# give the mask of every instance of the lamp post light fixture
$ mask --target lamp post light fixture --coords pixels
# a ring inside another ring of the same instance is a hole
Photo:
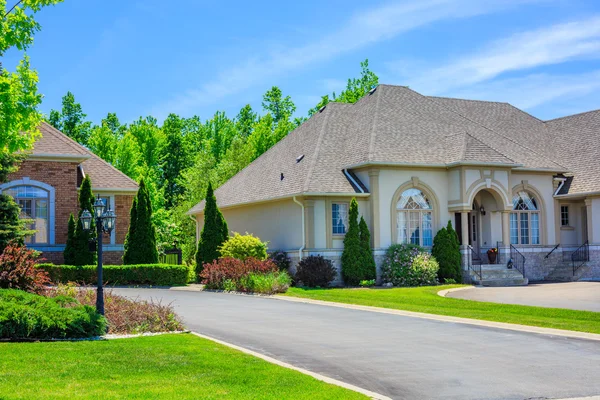
[[[110,234],[113,229],[114,229],[116,218],[115,212],[105,205],[99,194],[93,205],[93,211],[94,215],[88,210],[84,210],[81,215],[80,219],[84,230],[88,233],[91,229],[92,218],[95,220],[97,233],[96,241],[97,245],[97,290],[96,309],[99,314],[104,315],[103,271],[103,245],[102,236],[104,232]]]

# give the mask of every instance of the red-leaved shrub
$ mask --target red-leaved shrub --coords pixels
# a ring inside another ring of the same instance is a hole
[[[249,258],[244,261],[228,257],[216,260],[211,263],[204,264],[203,270],[200,275],[201,281],[208,289],[227,289],[225,286],[227,281],[232,282],[237,282],[243,277],[252,272],[257,273],[265,273],[278,271],[278,268],[272,260],[258,260],[254,258]]]
[[[35,264],[38,257],[36,252],[27,248],[26,246],[20,246],[15,242],[11,242],[6,247],[0,257],[0,288],[9,289],[18,289],[33,293],[39,293],[44,292],[45,286],[50,280],[46,271],[36,268]]]

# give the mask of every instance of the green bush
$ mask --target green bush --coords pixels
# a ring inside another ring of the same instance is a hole
[[[176,285],[184,285],[188,282],[189,276],[189,270],[187,266],[183,265],[151,264],[141,264],[139,265],[107,265],[103,266],[103,280],[106,284],[117,285],[123,285],[142,284],[163,286]],[[78,266],[46,264],[38,264],[37,267],[47,271],[52,282],[59,283],[75,282],[89,284],[97,283],[97,273],[95,265]]]
[[[396,244],[389,247],[386,253],[382,266],[382,276],[384,283],[391,283],[395,286],[413,286],[436,285],[439,266],[435,258],[418,246],[409,244]]]
[[[439,230],[435,237],[433,242],[432,255],[435,257],[439,264],[438,279],[442,281],[449,279],[457,282],[461,282],[461,258],[459,241],[456,233],[449,220],[447,227]]]
[[[286,271],[275,271],[267,273],[250,273],[242,277],[239,282],[237,289],[239,291],[264,294],[285,293],[291,284],[292,283],[291,278]]]
[[[328,287],[331,282],[337,277],[337,271],[331,260],[327,259],[319,255],[316,256],[312,255],[301,260],[296,267],[295,281],[302,286],[311,287]]]
[[[54,298],[49,298],[13,289],[0,289],[0,338],[7,339],[19,339],[82,338],[103,335],[106,330],[106,320],[96,312],[94,307],[82,305],[73,298],[62,296]]]
[[[251,257],[261,261],[267,259],[267,244],[251,234],[241,235],[236,232],[233,236],[223,243],[219,249],[222,258],[230,257],[244,261]]]

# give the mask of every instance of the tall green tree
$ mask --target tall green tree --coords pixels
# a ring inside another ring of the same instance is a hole
[[[147,188],[143,180],[140,183],[137,195],[133,203],[130,215],[130,224],[124,247],[125,249],[123,260],[125,264],[154,264],[158,263],[158,252],[156,242],[156,230],[152,220],[152,207]]]
[[[30,235],[35,232],[26,226],[33,221],[20,218],[21,211],[19,207],[12,197],[6,194],[0,194],[0,255],[10,241],[15,241],[22,245],[25,237]],[[18,163],[22,161],[23,156],[9,153],[0,153],[0,183],[5,183],[9,173],[16,171],[18,167]]]
[[[73,259],[69,261],[71,265],[91,265],[96,263],[96,251],[90,251],[89,242],[96,239],[100,240],[103,238],[96,238],[96,228],[93,218],[89,232],[85,231],[81,222],[81,216],[84,210],[88,210],[93,214],[94,197],[92,191],[91,180],[88,174],[83,180],[79,190],[79,207],[78,218],[75,229]]]
[[[370,280],[376,278],[376,265],[371,246],[371,237],[369,229],[367,223],[361,215],[359,226],[359,237],[361,245],[362,255],[362,259],[361,272],[362,276],[360,280]]]
[[[257,114],[253,111],[251,106],[248,104],[241,109],[239,113],[235,119],[236,128],[239,136],[243,138],[248,137],[252,133],[253,127],[257,119]]]
[[[52,109],[49,120],[49,123],[82,145],[87,145],[91,132],[91,121],[86,121],[87,115],[83,111],[80,103],[76,102],[74,94],[69,91],[62,99],[62,109],[60,112]]]
[[[451,279],[457,282],[462,282],[461,265],[461,260],[460,247],[457,234],[453,228],[451,223],[449,220],[447,227],[440,229],[436,234],[433,241],[432,254],[439,264],[438,277],[442,283],[446,279]]]
[[[36,71],[32,69],[28,58],[25,54],[13,73],[0,66],[0,153],[10,153],[30,149],[39,134],[38,126],[42,117],[38,109],[43,97],[37,91],[38,76]],[[34,34],[40,30],[41,26],[35,19],[36,13],[46,6],[57,4],[63,0],[33,0],[14,2],[8,7],[6,0],[0,0],[0,61],[8,50],[24,52],[33,44]]]
[[[351,285],[358,285],[362,278],[363,260],[363,253],[360,238],[360,234],[358,222],[358,204],[355,198],[352,198],[350,205],[348,219],[348,227],[344,239],[344,247],[341,258],[342,270],[342,275],[346,284]]]
[[[284,97],[280,88],[276,86],[274,86],[264,94],[262,105],[265,110],[271,114],[276,125],[281,120],[290,118],[296,110],[296,107],[289,95]]]
[[[189,159],[189,155],[184,145],[184,141],[182,133],[183,125],[181,118],[174,114],[169,114],[163,125],[162,129],[165,136],[165,145],[162,150],[161,162],[162,168],[161,185],[164,189],[165,201],[165,206],[168,210],[175,205],[178,199],[183,194],[184,189],[179,182],[179,177],[182,171],[188,167]]]
[[[103,125],[93,127],[88,141],[88,146],[91,151],[104,160],[114,165],[117,158],[117,149],[119,145],[119,139],[106,124],[101,124]]]
[[[213,191],[211,183],[209,182],[206,195],[206,201],[204,211],[204,225],[199,239],[196,257],[196,273],[201,274],[204,263],[210,263],[220,257],[219,247],[228,239],[229,235],[227,223],[217,206],[216,198]]]

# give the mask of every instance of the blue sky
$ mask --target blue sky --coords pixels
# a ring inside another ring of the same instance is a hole
[[[407,85],[423,94],[511,102],[543,120],[600,108],[600,3],[596,0],[419,0],[394,1],[306,0],[300,2],[262,1],[253,2],[182,0],[175,2],[152,0],[68,0],[57,6],[45,9],[37,16],[42,28],[28,52],[40,78],[39,89],[44,94],[43,113],[60,106],[60,99],[68,90],[72,91],[92,121],[97,122],[109,112],[116,112],[120,119],[127,122],[149,114],[161,119],[171,112],[186,116],[198,115],[203,119],[211,117],[217,109],[234,116],[247,103],[260,110],[262,93],[275,84],[292,97],[301,116],[317,103],[321,95],[343,89],[347,78],[358,76],[360,60],[368,58],[381,83]],[[3,61],[11,69],[20,57],[18,52],[9,52]]]

